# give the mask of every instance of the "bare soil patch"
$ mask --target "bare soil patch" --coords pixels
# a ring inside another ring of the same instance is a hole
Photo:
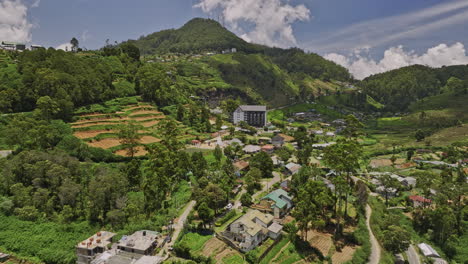
[[[202,250],[202,255],[209,257],[215,254],[218,255],[219,252],[224,251],[224,250],[227,246],[224,242],[215,237],[213,237],[206,242],[203,249]]]
[[[88,145],[99,148],[108,149],[117,146],[121,145],[120,141],[116,138],[106,138],[98,141],[88,142],[87,143]]]
[[[101,122],[87,123],[75,125],[72,125],[72,128],[82,128],[95,126],[104,125],[118,125],[118,123],[109,122],[105,122],[103,121]]]
[[[163,115],[149,115],[147,116],[131,117],[132,120],[138,121],[142,121],[152,119],[163,119],[166,117]]]
[[[392,163],[390,159],[372,159],[369,165],[373,168],[377,168],[382,167],[392,166]],[[399,165],[405,163],[405,159],[400,158],[395,161],[395,164]]]
[[[101,134],[108,133],[117,133],[116,131],[112,130],[92,130],[90,131],[78,131],[74,132],[74,135],[78,138],[82,139],[91,138],[95,137]]]
[[[143,146],[140,146],[136,147],[136,149],[137,152],[133,155],[137,157],[139,156],[143,156],[147,154],[148,153],[144,147]],[[123,149],[113,152],[117,155],[128,157],[129,156],[127,152],[128,149]]]
[[[327,256],[330,249],[332,245],[332,235],[327,233],[322,233],[314,230],[308,232],[308,241],[310,245],[316,248],[325,256]]]
[[[129,115],[132,116],[146,114],[154,114],[161,115],[162,113],[158,111],[154,110],[137,110],[139,111],[134,111]]]
[[[335,252],[332,257],[332,263],[335,264],[339,264],[344,263],[352,259],[352,257],[357,248],[353,246],[354,247],[349,246],[345,246],[341,251],[342,252]]]
[[[145,127],[151,127],[159,123],[161,121],[157,120],[155,120],[146,122],[139,123]]]
[[[141,143],[144,144],[149,144],[154,143],[162,141],[161,140],[155,137],[151,136],[143,136],[140,140]]]

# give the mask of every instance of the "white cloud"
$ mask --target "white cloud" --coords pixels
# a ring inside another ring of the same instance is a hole
[[[443,43],[428,49],[424,54],[420,55],[416,54],[412,51],[406,52],[401,45],[397,47],[392,47],[386,50],[383,57],[380,61],[376,61],[365,55],[362,55],[363,51],[358,51],[348,57],[335,53],[330,53],[324,56],[325,58],[343,66],[347,68],[354,77],[358,79],[363,79],[371,75],[411,65],[418,64],[434,67],[440,67],[444,66],[468,64],[468,57],[464,45],[458,42],[450,46]]]
[[[81,35],[81,39],[84,43],[85,42],[92,36],[90,35],[88,30],[84,30],[82,34]]]
[[[31,8],[35,8],[39,7],[40,3],[41,0],[36,0],[32,3]]]
[[[291,47],[297,44],[293,31],[292,24],[298,21],[306,21],[310,19],[310,10],[304,5],[293,6],[287,3],[290,0],[202,0],[193,7],[201,8],[203,12],[208,13],[221,12],[223,18],[234,31],[247,41],[281,47]]]
[[[22,1],[18,0],[0,0],[0,41],[27,42],[31,42],[31,31],[33,26],[28,20],[27,14],[28,8]]]
[[[427,36],[427,34],[435,34],[440,30],[455,25],[460,25],[468,21],[468,1],[464,0],[456,0],[452,1],[445,1],[440,4],[420,10],[398,15],[370,20],[354,24],[346,27],[334,33],[326,34],[303,45],[307,49],[317,52],[327,52],[349,50],[365,46],[375,47],[381,45],[394,43],[395,41],[423,36]]]
[[[71,51],[72,49],[72,45],[69,43],[64,43],[56,47],[57,51],[58,50]]]

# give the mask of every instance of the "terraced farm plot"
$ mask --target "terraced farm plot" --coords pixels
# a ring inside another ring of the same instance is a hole
[[[87,113],[76,116],[76,121],[71,124],[75,136],[85,141],[90,146],[109,150],[118,155],[127,156],[127,151],[118,138],[118,133],[120,126],[130,121],[134,121],[140,126],[138,133],[142,136],[139,141],[141,145],[138,146],[136,156],[147,155],[144,145],[152,144],[160,141],[154,127],[162,120],[166,118],[165,114],[155,109],[157,108],[146,103],[122,105],[112,112],[112,110],[105,107],[106,103],[96,108],[106,113]],[[193,130],[180,124],[182,134],[179,140],[190,140],[196,138]]]
[[[342,252],[335,252],[332,257],[332,263],[337,264],[339,264],[344,263],[351,260],[353,255],[357,248],[356,247],[346,246],[340,251]]]

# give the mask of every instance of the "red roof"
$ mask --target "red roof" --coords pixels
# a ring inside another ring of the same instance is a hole
[[[238,161],[233,164],[235,168],[236,167],[239,170],[243,170],[247,168],[249,166],[249,162],[243,160],[239,160],[241,161]]]
[[[409,199],[413,201],[416,201],[424,203],[429,203],[433,202],[429,199],[427,199],[423,197],[415,195],[411,196],[409,196]]]
[[[274,146],[272,145],[264,145],[263,147],[262,145],[262,150],[273,150],[274,148]]]

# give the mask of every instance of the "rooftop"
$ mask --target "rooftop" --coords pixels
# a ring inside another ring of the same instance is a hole
[[[145,230],[141,230],[136,232],[129,236],[124,236],[120,239],[119,244],[119,245],[124,247],[131,248],[144,251],[145,250],[152,246],[152,245],[157,239],[158,233],[154,231]]]
[[[243,149],[244,152],[250,153],[257,152],[261,150],[261,147],[256,145],[246,145]]]
[[[411,195],[413,196],[409,196],[410,201],[411,200],[420,202],[425,203],[429,203],[433,202],[429,199],[427,199],[423,197],[415,195]]]
[[[243,111],[266,111],[266,106],[262,105],[242,105],[238,107]]]
[[[275,202],[275,206],[281,209],[282,208],[284,208],[287,204],[287,202],[281,197],[284,197],[290,200],[292,200],[292,199],[287,192],[282,189],[278,189],[269,193],[269,194],[262,198],[262,200],[265,199],[269,199]]]
[[[240,223],[246,227],[246,231],[249,235],[254,236],[259,232],[261,231],[263,227],[255,222],[255,219],[257,219],[268,225],[268,224],[272,222],[274,218],[272,215],[268,214],[264,214],[257,210],[249,210],[247,213],[234,222],[235,223]]]
[[[421,250],[424,256],[429,257],[440,257],[440,255],[429,245],[425,243],[422,243],[418,244],[418,246]]]
[[[278,233],[281,232],[282,228],[283,230],[283,226],[275,222],[273,224],[268,227],[268,230],[274,233]]]
[[[98,232],[94,235],[78,244],[76,248],[80,248],[93,249],[97,247],[105,247],[109,244],[111,243],[110,239],[116,235],[116,234],[111,232],[105,231],[102,231]]]

